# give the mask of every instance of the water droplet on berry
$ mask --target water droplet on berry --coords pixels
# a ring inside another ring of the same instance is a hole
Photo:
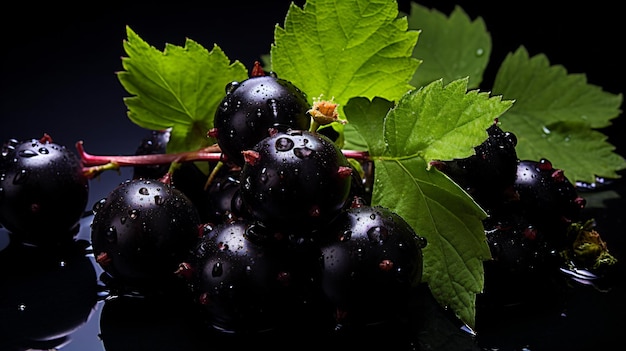
[[[352,231],[351,230],[347,230],[343,232],[339,238],[339,241],[343,242],[346,241],[350,240],[352,235]]]
[[[236,81],[235,81],[228,83],[225,87],[225,92],[227,95],[232,93],[236,89],[240,86],[240,83]]]
[[[420,248],[425,248],[427,245],[427,239],[425,237],[417,236],[417,238],[418,244]]]
[[[17,185],[20,184],[24,184],[27,180],[29,178],[30,172],[27,170],[23,169],[16,173],[16,174],[13,180],[13,183]]]
[[[275,149],[278,151],[285,152],[291,150],[294,146],[294,142],[290,138],[282,137],[277,139],[275,145]]]
[[[294,150],[294,154],[299,158],[306,158],[311,157],[311,156],[314,152],[314,150],[307,148],[295,148]]]
[[[19,156],[27,158],[37,156],[38,154],[34,151],[30,149],[26,149],[24,150],[20,150],[18,153]]]
[[[385,241],[389,234],[387,228],[379,226],[376,226],[371,228],[367,231],[367,235],[370,241],[372,242],[376,242],[381,243]]]
[[[483,56],[484,54],[484,49],[482,48],[478,48],[475,53],[476,56],[479,57]]]
[[[41,154],[49,154],[49,150],[47,148],[43,147],[42,147],[38,149],[38,152]]]
[[[109,227],[105,233],[105,239],[110,243],[115,243],[117,240],[117,231],[115,227],[111,226],[112,227]]]
[[[144,195],[149,195],[149,192],[147,188],[146,187],[142,187],[138,190],[139,194]]]
[[[103,198],[96,202],[95,202],[93,206],[92,207],[92,212],[95,213],[99,211],[104,205],[106,201],[106,198]]]
[[[216,262],[213,266],[212,271],[212,273],[211,271],[213,277],[220,277],[223,273],[223,266],[221,262]]]
[[[543,158],[539,160],[538,166],[539,170],[546,171],[552,170],[553,168],[553,167],[552,163],[548,160],[544,158]]]
[[[137,209],[133,209],[129,211],[129,215],[132,220],[133,218],[133,220],[138,218],[140,214],[140,211]]]

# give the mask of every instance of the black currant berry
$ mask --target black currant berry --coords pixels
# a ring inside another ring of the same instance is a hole
[[[286,229],[303,228],[315,229],[325,224],[339,213],[345,205],[351,191],[352,169],[347,159],[336,145],[325,136],[308,131],[292,130],[285,132],[278,132],[266,138],[246,153],[246,162],[241,172],[241,198],[249,213],[269,227]]]
[[[9,231],[19,236],[22,241],[37,245],[42,245],[71,239],[78,231],[79,221],[86,209],[89,192],[89,181],[84,173],[80,158],[64,146],[53,142],[47,134],[40,139],[34,139],[20,142],[12,140],[5,144],[2,151],[0,166],[0,223]]]
[[[565,237],[565,232],[570,223],[579,221],[581,217],[581,212],[586,203],[585,199],[579,196],[575,186],[565,175],[563,170],[554,168],[551,162],[545,158],[540,160],[520,160],[517,165],[517,174],[514,187],[518,197],[518,207],[537,227],[552,230],[558,229]]]
[[[272,330],[284,321],[289,307],[286,296],[290,275],[285,269],[286,259],[281,246],[271,237],[265,236],[262,228],[245,219],[235,218],[217,225],[202,237],[194,252],[191,264],[194,272],[193,289],[201,306],[208,312],[209,324],[215,329],[231,333],[251,334]]]
[[[408,317],[404,314],[408,309],[413,288],[421,282],[423,267],[422,249],[426,243],[424,239],[418,236],[403,218],[386,208],[379,206],[356,206],[344,211],[332,221],[326,231],[328,238],[321,246],[323,261],[321,280],[323,291],[337,307],[337,325],[363,326],[394,321]]]
[[[271,128],[283,131],[290,129],[308,130],[312,119],[307,112],[311,107],[305,94],[297,87],[287,80],[264,74],[254,75],[241,82],[232,82],[226,88],[226,95],[223,99],[214,117],[214,129],[211,131],[227,160],[242,167],[244,160],[240,152],[250,149],[260,141],[269,135],[269,129]]]
[[[516,151],[517,137],[512,133],[503,131],[496,120],[487,130],[488,138],[482,143],[475,147],[475,154],[466,158],[436,162],[435,166],[463,188],[481,205],[487,210],[499,205],[506,199],[507,191],[514,184],[518,159]]]
[[[489,217],[483,221],[487,241],[489,245],[494,264],[500,266],[499,270],[504,271],[507,275],[522,274],[533,274],[544,269],[555,269],[556,266],[549,267],[555,260],[555,249],[546,240],[544,232],[536,227],[520,212],[513,209],[511,211],[501,212],[496,216]]]
[[[170,138],[170,130],[155,130],[151,131],[150,130],[148,135],[142,139],[140,144],[135,151],[135,155],[141,155],[162,154],[166,153],[166,148]],[[168,171],[170,164],[165,164],[143,165],[137,165],[133,166],[133,178],[158,179],[164,176]]]
[[[188,198],[180,191],[165,183],[155,180],[134,179],[123,182],[94,206],[94,216],[91,229],[91,237],[94,254],[99,265],[122,287],[143,289],[163,285],[174,277],[177,270],[197,242],[199,234],[200,219],[196,209]]]
[[[207,213],[206,214],[207,221],[217,224],[222,222],[232,215],[238,217],[247,215],[240,194],[240,169],[229,169],[228,171],[219,173],[213,180],[206,191],[206,196],[208,199]]]

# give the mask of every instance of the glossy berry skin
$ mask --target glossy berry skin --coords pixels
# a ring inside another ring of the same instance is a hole
[[[37,245],[45,245],[70,239],[77,233],[80,219],[86,208],[89,191],[89,182],[83,171],[81,162],[77,155],[67,148],[44,137],[39,140],[35,139],[19,142],[12,140],[3,147],[0,165],[0,223],[19,237],[22,241]]]
[[[502,131],[496,120],[487,130],[488,137],[484,142],[475,147],[475,154],[463,159],[448,160],[434,165],[446,174],[469,193],[475,200],[487,210],[502,203],[507,197],[507,189],[511,187],[515,181],[518,157],[516,152],[517,138],[513,133]]]
[[[166,153],[167,144],[170,138],[170,132],[167,130],[151,130],[141,141],[136,150],[134,155],[141,155],[162,154]],[[153,165],[139,165],[133,166],[133,178],[158,179],[165,175],[169,168],[170,164],[157,164]]]
[[[347,159],[336,145],[325,136],[307,131],[294,130],[275,134],[258,143],[250,154],[241,172],[241,198],[249,213],[269,227],[274,228],[306,228],[313,229],[325,224],[339,213],[347,201],[351,188],[352,170]]]
[[[413,288],[421,282],[423,267],[422,249],[426,244],[425,239],[419,237],[405,220],[390,210],[380,206],[356,206],[344,211],[332,221],[326,231],[328,237],[321,245],[323,264],[321,279],[322,288],[324,292],[337,308],[337,323],[342,325],[363,326],[389,322],[407,317],[403,315],[407,310]]]
[[[167,184],[154,180],[135,179],[123,182],[94,206],[94,216],[91,229],[91,239],[95,257],[99,265],[122,287],[144,289],[160,285],[174,278],[177,270],[197,242],[199,234],[200,219],[196,209],[191,202],[183,193]]]
[[[232,215],[237,216],[243,216],[247,215],[241,200],[240,191],[240,170],[230,169],[217,175],[210,184],[206,191],[206,195],[208,202],[206,217],[208,221],[216,224],[222,222]]]
[[[306,96],[298,87],[288,81],[271,75],[264,75],[260,76],[253,76],[241,82],[231,82],[226,89],[226,95],[223,99],[214,117],[214,129],[217,133],[217,142],[228,161],[240,166],[245,163],[241,151],[253,148],[257,143],[269,135],[269,129],[273,128],[282,131],[290,129],[300,129],[305,130],[310,127],[311,119],[307,112],[311,108]]]
[[[285,268],[286,262],[284,252],[272,238],[256,232],[259,228],[248,220],[237,218],[217,225],[204,235],[194,251],[192,263],[194,269],[193,290],[200,304],[207,312],[209,325],[215,329],[231,333],[252,334],[274,329],[284,321],[288,308],[286,295],[289,275]]]
[[[539,228],[551,231],[563,231],[573,221],[579,221],[581,217],[581,212],[587,201],[579,196],[575,186],[564,174],[562,170],[554,168],[551,162],[545,158],[538,160],[519,160],[517,167],[516,179],[514,185],[518,199],[516,205],[522,213]]]

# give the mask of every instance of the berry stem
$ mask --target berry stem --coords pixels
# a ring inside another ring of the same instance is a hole
[[[168,164],[175,162],[202,161],[221,161],[222,155],[219,146],[213,145],[193,151],[167,154],[153,154],[143,155],[121,156],[110,156],[94,155],[87,153],[84,149],[82,140],[76,143],[76,148],[82,161],[84,166],[93,166],[102,165],[110,163],[116,164],[118,167],[144,165]]]
[[[76,148],[81,159],[84,167],[107,165],[107,169],[129,166],[166,164],[199,161],[222,161],[224,157],[218,145],[213,145],[193,151],[167,154],[127,155],[93,155],[86,152],[83,146],[83,141],[76,142]],[[370,160],[368,151],[350,150],[342,150],[343,154],[348,158],[352,158],[358,160]]]
[[[357,160],[367,161],[371,159],[368,152],[367,151],[357,150],[342,150],[342,152],[347,158],[351,158]]]

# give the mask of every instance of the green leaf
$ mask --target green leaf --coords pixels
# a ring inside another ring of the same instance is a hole
[[[398,17],[398,7],[396,1],[384,0],[348,0],[344,1],[324,0],[308,0],[302,9],[292,3],[285,20],[283,29],[277,25],[271,50],[271,68],[279,77],[289,80],[307,94],[310,99],[320,97],[333,100],[339,104],[340,118],[344,118],[343,107],[350,98],[360,96],[370,98],[379,97],[392,101],[396,100],[413,87],[408,83],[421,61],[410,56],[418,38],[418,31],[408,31],[406,17]]]
[[[429,166],[429,161],[435,159],[449,159],[463,157],[474,153],[474,147],[487,138],[486,128],[513,103],[475,91],[467,91],[467,78],[455,81],[443,87],[442,80],[435,81],[421,89],[410,91],[393,107],[389,101],[381,99],[352,98],[344,108],[349,120],[366,145],[374,164],[374,182],[372,203],[386,207],[399,214],[413,227],[417,234],[427,239],[428,244],[424,250],[424,278],[439,303],[452,309],[464,322],[473,327],[475,322],[475,299],[477,294],[482,292],[484,280],[483,261],[491,257],[482,222],[486,214],[465,191],[444,174]],[[380,116],[391,106],[386,115]]]
[[[444,87],[441,79],[433,82],[421,89],[407,94],[401,99],[396,108],[390,111],[390,115],[385,124],[385,137],[390,149],[390,153],[394,155],[417,155],[428,161],[467,157],[475,153],[474,147],[484,141],[488,136],[486,130],[494,121],[512,105],[512,101],[502,101],[499,96],[491,97],[487,93],[476,90],[467,91],[468,78],[464,78],[452,82]]]
[[[446,176],[434,168],[427,169],[427,163],[422,157],[397,155],[389,157],[374,157],[375,181],[372,203],[386,207],[400,215],[415,229],[416,233],[428,241],[424,251],[424,268],[423,281],[427,283],[434,296],[441,305],[448,307],[463,321],[473,328],[475,324],[475,296],[482,291],[484,284],[483,261],[490,259],[490,252],[483,229],[482,220],[486,215],[467,193]]]
[[[237,61],[231,63],[222,50],[216,46],[210,52],[194,41],[187,39],[184,47],[167,44],[162,52],[145,42],[131,28],[127,26],[127,39],[124,43],[124,48],[127,55],[122,61],[124,70],[119,72],[117,76],[123,87],[133,96],[124,98],[130,120],[141,127],[153,130],[171,129],[171,137],[166,149],[168,153],[193,150],[216,143],[212,139],[207,137],[207,133],[213,126],[213,116],[225,93],[225,87],[229,82],[246,79],[248,75],[244,65]]]
[[[358,119],[358,123],[351,123],[353,133],[346,132],[346,138],[350,137],[353,140],[358,140],[359,148],[356,150],[369,150],[370,154],[381,155],[385,152],[386,145],[382,137],[383,125],[384,119],[390,109],[394,107],[394,103],[385,99],[376,96],[372,101],[364,97],[356,97],[349,100],[344,109],[347,116],[354,116]]]
[[[518,158],[536,160],[543,158],[550,160],[555,167],[562,169],[570,180],[575,181],[594,182],[596,176],[611,178],[620,178],[616,171],[626,168],[626,160],[614,152],[614,146],[608,143],[605,135],[595,129],[607,127],[621,112],[622,94],[617,95],[605,92],[601,88],[587,83],[585,74],[568,74],[564,67],[560,65],[551,66],[546,56],[542,54],[530,58],[525,48],[521,47],[515,52],[507,55],[498,72],[494,83],[493,92],[515,99],[515,104],[501,119],[502,128],[515,134],[518,140],[516,149]]]
[[[438,11],[412,2],[408,19],[409,29],[420,30],[419,41],[413,52],[413,56],[423,61],[410,83],[417,87],[424,86],[437,79],[443,79],[445,83],[462,78],[469,77],[468,87],[477,88],[482,81],[484,72],[490,58],[492,47],[492,42],[483,19],[479,17],[472,22],[469,17],[459,6],[455,7],[449,17]]]

